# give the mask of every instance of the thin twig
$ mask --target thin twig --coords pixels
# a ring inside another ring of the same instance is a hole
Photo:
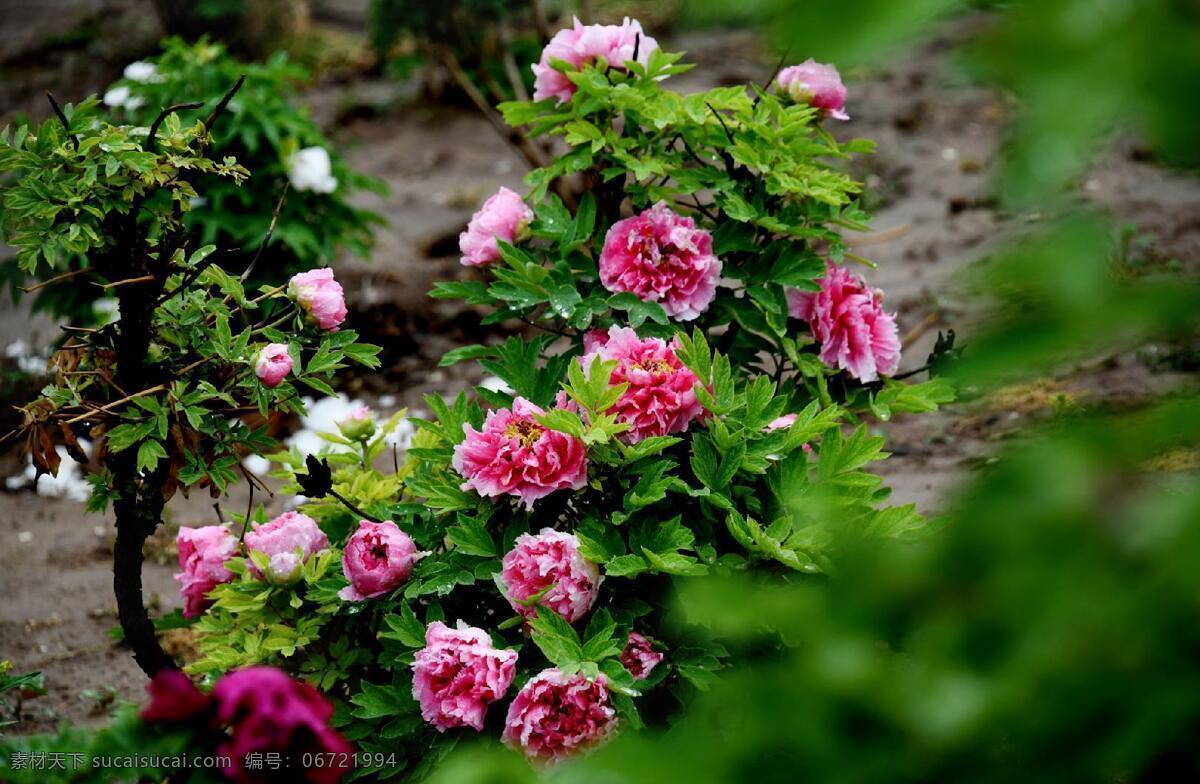
[[[505,73],[517,100],[522,101],[529,101],[530,97],[520,73],[511,50],[511,41],[509,37],[507,24],[502,22],[499,29],[499,34],[502,52],[501,57]]]
[[[701,204],[696,194],[692,194],[695,208],[710,220],[716,222],[716,217],[703,206]]]
[[[696,163],[702,166],[706,167],[710,165],[700,158],[685,138],[680,133],[676,138],[682,143],[685,150]]]
[[[85,267],[81,269],[69,271],[40,282],[32,286],[22,287],[23,293],[31,293],[49,285],[81,275],[92,271],[90,267]]]
[[[156,275],[149,274],[141,276],[103,284],[99,283],[93,284],[102,288],[107,289],[115,288],[127,285],[156,281],[157,279]]]
[[[163,293],[155,304],[155,308],[161,305],[192,285],[209,266],[215,263],[218,258],[222,255],[220,251],[215,251],[203,260],[192,270],[188,274],[178,285],[169,291]]]
[[[770,76],[762,86],[764,92],[768,90],[782,69],[790,54],[791,49],[790,45],[785,50],[779,61]],[[759,99],[756,98],[755,103],[757,104]]]
[[[190,102],[177,104],[164,108],[159,114],[150,126],[148,136],[144,148],[146,152],[156,152],[157,148],[157,132],[162,123],[169,114],[180,110],[200,108],[203,104],[202,102]]]
[[[901,341],[902,351],[908,349],[931,328],[940,322],[941,318],[940,313],[934,312],[929,314],[903,337]]]
[[[290,183],[285,181],[274,211],[267,231],[255,255],[247,267],[240,276],[239,280],[244,283],[250,276],[271,240],[287,196]]]
[[[134,399],[166,390],[165,383],[154,386],[99,407],[93,411],[86,412],[70,419],[66,420],[65,424],[70,425],[87,419],[98,413],[107,413],[117,406],[122,405]]]
[[[376,523],[381,523],[381,520],[364,512],[336,491],[330,488],[328,493],[346,507],[361,518]]]
[[[79,141],[77,137],[71,133],[69,122],[61,108],[52,94],[47,90],[45,94],[55,114],[58,118],[66,131],[76,151],[79,149]]]
[[[911,223],[904,223],[893,227],[874,232],[861,234],[854,236],[844,236],[843,238],[848,246],[852,248],[859,248],[879,244],[903,237],[911,231],[912,227]]]
[[[208,118],[204,121],[205,129],[210,130],[218,117],[226,108],[229,103],[234,96],[241,88],[246,78],[245,74],[242,74],[237,81],[231,88],[222,98],[214,108]]]
[[[539,151],[516,129],[510,129],[498,115],[462,68],[456,57],[447,48],[439,47],[438,52],[444,66],[458,85],[501,137],[507,141],[524,159],[531,168],[541,168],[546,165]]]
[[[720,124],[726,135],[729,142],[733,144],[735,140],[732,132],[729,128],[720,114],[710,103],[706,102],[706,105],[714,115]]]

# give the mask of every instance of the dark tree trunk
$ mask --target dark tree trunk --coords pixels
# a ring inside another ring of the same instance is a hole
[[[156,504],[151,499],[141,500],[136,487],[131,485],[122,492],[129,492],[129,497],[118,500],[114,505],[117,521],[117,532],[114,551],[114,587],[119,619],[127,644],[131,647],[135,661],[146,674],[151,676],[164,669],[176,667],[175,663],[159,644],[152,621],[143,602],[142,582],[143,546],[146,539],[158,525],[163,507],[161,500]]]
[[[142,583],[143,545],[160,523],[165,502],[162,491],[165,475],[161,468],[144,474],[138,470],[136,449],[132,448],[110,456],[107,462],[113,473],[117,497],[114,504],[117,532],[114,550],[114,589],[119,619],[125,638],[139,667],[149,676],[177,665],[158,643],[153,623],[143,602]],[[158,383],[148,362],[151,337],[151,323],[155,302],[164,288],[159,275],[154,281],[123,286],[119,295],[120,322],[117,335],[116,352],[117,358],[116,379],[121,388],[133,393]],[[126,259],[127,273],[137,277],[148,273],[147,260],[138,241],[132,244],[136,250]]]

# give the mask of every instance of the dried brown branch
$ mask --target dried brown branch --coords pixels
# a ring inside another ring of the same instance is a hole
[[[90,267],[85,267],[81,269],[69,271],[45,280],[31,286],[22,287],[22,291],[29,294],[42,288],[92,271]]]

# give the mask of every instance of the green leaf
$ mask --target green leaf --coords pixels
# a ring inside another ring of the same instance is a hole
[[[441,359],[438,364],[439,367],[445,367],[450,366],[462,361],[479,359],[485,357],[492,357],[496,356],[496,351],[495,347],[477,344],[456,348],[446,353]]]
[[[403,600],[400,604],[400,613],[386,615],[383,619],[390,631],[383,631],[379,633],[379,638],[394,640],[407,647],[417,649],[425,646],[425,627],[416,616],[409,602]]]
[[[584,640],[581,658],[586,661],[599,662],[603,659],[619,655],[624,650],[624,640],[614,637],[617,626],[608,609],[601,609],[593,615],[588,624],[583,635]]]
[[[577,634],[567,621],[556,613],[543,606],[537,606],[537,617],[529,622],[532,639],[548,660],[566,672],[572,672],[578,669],[579,663],[584,660],[582,647]]]
[[[146,440],[140,445],[137,455],[137,467],[139,471],[149,470],[154,468],[160,460],[167,457],[166,451],[162,444],[155,440]]]
[[[484,522],[477,518],[459,515],[460,524],[447,530],[447,537],[457,550],[467,555],[486,557],[495,557],[499,555],[499,551]]]

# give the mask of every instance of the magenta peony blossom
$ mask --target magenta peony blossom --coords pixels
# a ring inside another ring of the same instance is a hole
[[[288,351],[287,345],[279,343],[271,343],[264,347],[259,353],[255,363],[255,374],[264,386],[268,388],[274,388],[280,385],[293,369],[293,361]]]
[[[821,110],[823,114],[839,120],[849,120],[849,116],[844,110],[847,91],[836,68],[832,65],[818,63],[810,58],[802,63],[782,69],[776,78],[776,82],[782,90],[798,103],[804,103]]]
[[[649,677],[652,671],[664,658],[664,654],[654,650],[650,640],[637,632],[631,632],[628,637],[627,644],[620,656],[620,660],[623,665],[631,674],[635,680],[644,680]]]
[[[554,97],[560,104],[571,100],[577,88],[565,74],[553,68],[552,60],[564,61],[578,70],[602,56],[611,68],[624,72],[626,62],[635,60],[635,43],[637,50],[636,62],[648,63],[650,52],[658,48],[656,40],[644,35],[640,23],[626,17],[621,25],[584,25],[575,17],[572,28],[559,30],[544,49],[539,62],[531,66],[535,76],[533,100],[538,101]]]
[[[391,591],[409,579],[415,563],[430,553],[417,551],[416,546],[411,537],[390,520],[379,523],[361,520],[359,527],[346,543],[343,556],[343,571],[350,584],[339,592],[339,597],[348,601],[359,601],[379,596]]]
[[[188,618],[197,617],[210,603],[207,598],[208,592],[218,585],[230,581],[234,575],[224,564],[238,552],[239,540],[225,526],[216,525],[196,528],[180,528],[177,535],[178,557],[181,570],[174,578],[181,583],[180,593],[184,600],[183,616]]]
[[[506,597],[515,611],[527,618],[536,618],[536,608],[522,603],[552,585],[537,601],[537,605],[546,607],[570,622],[580,619],[589,611],[597,599],[600,580],[598,565],[584,558],[579,552],[579,540],[575,535],[544,527],[538,535],[524,533],[517,538],[513,547],[502,560],[502,569],[499,581],[503,586]]]
[[[459,235],[459,247],[462,254],[461,263],[468,266],[488,265],[501,259],[497,239],[513,244],[527,236],[527,229],[535,214],[519,195],[506,187],[501,187],[498,192],[491,196],[473,216],[466,229]]]
[[[174,722],[185,721],[204,716],[210,708],[210,698],[196,687],[189,677],[179,670],[165,669],[159,671],[146,686],[151,702],[139,713],[142,719],[148,721]]]
[[[301,568],[308,558],[329,547],[328,538],[313,519],[301,513],[290,511],[282,514],[265,524],[254,524],[252,529],[245,533],[244,540],[247,550],[260,552],[269,558],[265,576],[273,584],[287,584],[293,582],[299,577]],[[249,567],[251,572],[261,579],[264,575],[251,560]]]
[[[287,290],[288,296],[295,300],[308,316],[321,330],[335,331],[344,320],[347,313],[342,286],[335,280],[332,269],[320,268],[297,274],[290,279]]]
[[[426,630],[426,646],[417,652],[413,664],[413,697],[419,701],[423,719],[441,731],[455,727],[469,726],[477,731],[482,730],[487,709],[491,703],[503,697],[513,679],[518,656],[515,651],[495,648],[488,633],[482,629],[469,626],[460,620],[455,630],[438,621],[431,623]]]
[[[712,303],[723,264],[712,252],[712,238],[708,231],[697,228],[693,219],[679,215],[661,201],[636,216],[617,221],[608,231],[599,262],[600,280],[609,291],[632,293],[644,302],[658,302],[670,317],[683,321],[697,318]]]
[[[659,338],[639,339],[632,328],[611,327],[605,342],[595,339],[593,351],[580,359],[586,373],[597,355],[604,360],[614,360],[618,363],[609,381],[614,385],[627,382],[629,386],[610,411],[621,422],[631,427],[620,436],[628,442],[636,443],[650,436],[658,436],[687,431],[690,422],[706,414],[693,391],[698,378],[681,363],[675,353],[676,342],[668,343]]]
[[[226,776],[240,782],[262,781],[263,771],[246,768],[248,754],[282,753],[290,768],[288,780],[328,784],[339,781],[350,769],[350,756],[354,747],[328,725],[335,709],[324,697],[307,683],[293,680],[280,670],[265,666],[254,666],[226,674],[217,683],[212,692],[218,722],[229,726],[231,738],[217,747],[217,755],[230,757],[231,765],[224,770]],[[302,767],[304,758],[320,755],[321,764]]]
[[[513,700],[508,712],[502,739],[508,745],[519,748],[530,758],[544,762],[557,761],[599,744],[612,734],[617,725],[616,711],[612,706],[605,676],[601,674],[591,683],[581,674],[566,676],[559,669],[551,668],[543,671],[528,681]]]
[[[487,497],[510,495],[518,497],[527,508],[532,508],[535,501],[561,489],[577,490],[586,484],[587,463],[585,446],[579,439],[544,427],[535,419],[545,411],[521,397],[516,397],[510,410],[490,411],[481,431],[464,424],[465,440],[455,447],[452,460],[453,468],[466,479],[461,489],[473,489]]]
[[[884,312],[882,304],[882,292],[868,287],[862,277],[829,263],[825,277],[820,279],[820,292],[788,291],[790,315],[808,322],[820,346],[820,357],[827,365],[848,371],[854,377],[863,382],[875,381],[880,375],[893,375],[898,368],[901,348],[894,315]]]

